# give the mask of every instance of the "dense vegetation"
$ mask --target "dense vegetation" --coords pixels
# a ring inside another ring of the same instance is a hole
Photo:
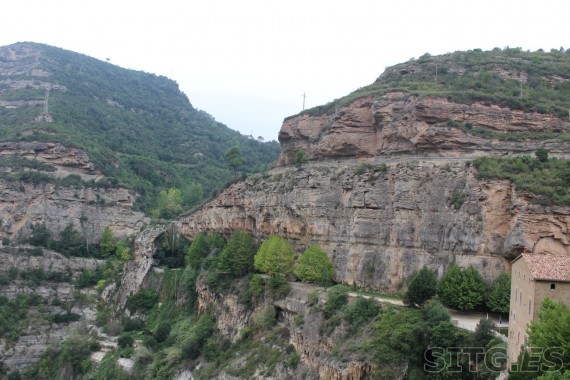
[[[485,179],[507,179],[512,181],[515,185],[517,191],[530,193],[535,195],[535,201],[541,204],[570,205],[570,160],[565,159],[549,158],[547,151],[545,156],[542,150],[537,151],[539,156],[535,157],[527,156],[521,156],[506,158],[483,157],[475,160],[474,165],[478,172],[479,177]]]
[[[570,52],[563,49],[555,49],[548,53],[540,51],[535,52],[523,51],[519,48],[496,48],[491,51],[482,51],[478,49],[467,51],[459,51],[438,56],[432,56],[427,53],[416,59],[387,68],[375,82],[328,104],[304,111],[308,114],[321,114],[332,113],[337,106],[345,105],[356,99],[367,96],[379,96],[391,91],[400,91],[415,95],[441,96],[457,102],[466,103],[481,101],[507,106],[511,108],[543,113],[552,113],[563,117],[567,116],[570,99]]]
[[[306,281],[322,282],[324,272],[330,282],[329,262],[320,246],[309,246],[295,266],[294,253],[288,241],[278,236],[271,236],[258,248],[251,234],[236,231],[227,242],[217,234],[199,233],[190,245],[176,243],[175,231],[167,231],[158,241],[164,251],[170,250],[166,241],[186,252],[184,268],[150,272],[142,290],[127,299],[128,316],[114,314],[111,306],[101,301],[98,306],[97,323],[107,334],[117,337],[118,347],[107,354],[100,364],[95,364],[87,357],[99,348],[89,331],[80,329],[68,341],[49,350],[38,365],[25,373],[26,378],[49,378],[62,371],[95,379],[170,378],[181,368],[190,368],[195,379],[214,378],[223,374],[242,378],[275,376],[277,372],[290,378],[317,378],[317,371],[301,364],[301,356],[289,342],[292,333],[319,334],[319,341],[333,342],[332,350],[314,353],[315,358],[326,354],[326,359],[346,363],[352,360],[371,363],[374,370],[370,378],[389,379],[401,376],[400,371],[407,367],[408,378],[425,378],[424,368],[433,369],[429,379],[448,378],[453,369],[462,379],[471,376],[467,353],[476,350],[505,350],[504,345],[493,336],[494,324],[483,320],[474,334],[469,335],[452,324],[447,309],[437,301],[429,301],[437,284],[434,273],[425,268],[413,276],[420,287],[427,283],[428,292],[419,292],[419,297],[411,307],[381,306],[375,299],[350,295],[351,287],[336,284],[327,290],[316,286],[306,297],[307,310],[285,318],[274,302],[288,296],[293,268]],[[218,330],[216,318],[225,313],[233,313],[224,302],[213,302],[199,309],[197,288],[209,292],[217,299],[235,301],[241,317],[250,314],[244,327],[236,331],[236,339],[230,340],[224,331]],[[480,378],[493,378],[504,362],[487,363],[483,357],[473,356]],[[107,230],[98,246],[103,255],[113,258],[116,254],[116,243]],[[117,361],[120,357],[134,360],[133,372],[130,377],[119,368]],[[267,268],[258,264],[264,262],[278,262],[280,271],[268,270],[269,276],[251,272]],[[74,320],[76,315],[62,313],[52,317],[53,322]],[[472,267],[462,271],[474,274],[460,277],[469,285],[477,273]],[[69,352],[70,344],[77,344],[77,352]],[[466,284],[456,283],[457,288],[465,288]]]
[[[49,93],[49,114],[52,118],[51,122],[36,120],[44,111],[43,105],[27,105],[12,109],[0,107],[0,141],[57,141],[86,150],[90,158],[107,177],[112,186],[128,186],[141,195],[137,206],[148,214],[155,207],[160,190],[175,188],[182,193],[181,209],[186,209],[196,204],[203,198],[211,195],[233,176],[234,171],[252,172],[265,170],[280,152],[278,142],[263,143],[251,137],[246,137],[218,122],[205,112],[195,109],[178,87],[177,83],[165,77],[126,69],[79,54],[41,44],[28,44],[30,48],[39,52],[39,63],[35,68],[51,73],[47,79],[20,75],[10,79],[31,81],[25,89],[14,89],[8,84],[0,84],[0,100],[44,100],[46,96],[45,85],[40,87],[40,81],[48,81],[66,87],[63,91],[55,86]],[[228,163],[223,155],[233,146],[239,146],[242,158]],[[162,214],[158,216],[172,217],[172,213]]]

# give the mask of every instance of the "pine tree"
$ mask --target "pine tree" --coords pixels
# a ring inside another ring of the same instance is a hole
[[[113,232],[109,226],[106,226],[102,234],[99,244],[100,250],[103,257],[109,257],[113,255],[115,251],[116,247],[115,240],[114,242]]]

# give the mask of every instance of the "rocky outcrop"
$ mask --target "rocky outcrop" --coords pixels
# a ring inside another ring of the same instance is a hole
[[[96,181],[106,181],[89,159],[85,152],[76,148],[70,148],[58,143],[42,142],[1,142],[0,147],[0,158],[14,158],[36,162],[45,165],[37,170],[29,170],[37,175],[38,180],[19,181],[8,178],[0,179],[0,237],[11,239],[28,236],[34,223],[45,223],[55,239],[69,222],[82,231],[91,242],[98,241],[103,229],[108,226],[112,229],[116,237],[123,237],[140,231],[143,226],[149,222],[142,212],[133,211],[133,205],[138,195],[127,189]],[[15,164],[4,164],[1,169],[6,173],[23,170]],[[77,176],[70,184],[58,180],[71,175]],[[44,180],[51,177],[55,180]]]
[[[466,104],[455,103],[443,98],[413,96],[403,93],[393,92],[378,98],[361,98],[346,106],[337,108],[332,115],[313,116],[303,114],[286,119],[279,134],[282,151],[278,165],[283,166],[294,164],[297,150],[303,150],[310,160],[319,160],[345,158],[367,159],[389,155],[446,156],[450,157],[482,154],[527,153],[535,151],[539,147],[546,147],[553,153],[567,156],[570,152],[570,143],[559,141],[540,141],[506,142],[478,137],[445,124],[450,120],[463,124],[468,123],[476,127],[499,132],[570,132],[570,123],[548,114],[531,113],[482,103]]]
[[[72,174],[76,174],[80,176],[84,179],[97,179],[102,178],[100,171],[96,170],[94,165],[90,162],[89,158],[85,152],[79,149],[75,148],[66,147],[60,143],[46,142],[28,142],[20,141],[18,142],[0,142],[0,158],[5,157],[17,157],[30,160],[34,160],[54,166],[54,172],[50,174],[60,178]]]
[[[156,225],[148,228],[140,233],[135,240],[135,246],[134,259],[125,263],[123,271],[123,275],[118,283],[111,284],[105,288],[100,297],[107,302],[113,304],[115,313],[119,315],[123,313],[129,296],[136,293],[141,287],[145,278],[152,267],[153,261],[153,256],[156,250],[155,241],[166,229],[166,225]]]
[[[570,208],[538,206],[529,202],[529,195],[518,194],[508,181],[479,181],[468,161],[456,160],[416,160],[412,158],[371,165],[346,165],[332,162],[308,165],[303,169],[285,168],[232,185],[194,214],[181,218],[178,222],[178,230],[191,239],[199,231],[216,231],[228,235],[235,230],[248,231],[262,238],[277,233],[295,243],[299,251],[311,244],[321,244],[336,267],[336,281],[372,288],[401,289],[410,275],[425,265],[442,273],[451,262],[462,266],[475,265],[489,281],[509,267],[509,261],[525,248],[536,249],[543,246],[570,254]]]
[[[0,295],[12,299],[20,295],[35,295],[41,297],[42,302],[37,306],[30,306],[27,310],[27,326],[16,340],[11,340],[4,337],[0,338],[0,360],[11,369],[21,369],[36,363],[49,346],[55,345],[66,338],[72,329],[78,326],[82,322],[73,322],[69,324],[52,323],[46,318],[50,314],[57,314],[65,312],[64,306],[87,320],[93,320],[95,316],[95,308],[90,304],[76,301],[76,289],[72,282],[85,270],[93,270],[105,263],[98,260],[83,258],[68,258],[52,251],[28,247],[0,248],[0,270],[4,273],[13,268],[17,269],[21,273],[28,271],[40,269],[47,273],[56,273],[69,275],[69,280],[60,282],[48,281],[43,281],[39,284],[16,278],[5,285],[0,286]]]

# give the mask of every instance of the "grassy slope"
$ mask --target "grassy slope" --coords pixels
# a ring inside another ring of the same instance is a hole
[[[526,52],[519,49],[506,48],[502,50],[497,48],[492,51],[482,51],[478,49],[467,51],[460,51],[438,56],[431,56],[427,53],[418,59],[412,59],[407,62],[390,67],[373,83],[328,104],[304,111],[308,114],[317,115],[332,113],[337,106],[345,105],[358,98],[368,96],[378,96],[391,91],[402,91],[417,95],[443,96],[457,102],[466,103],[481,101],[507,106],[517,109],[567,116],[570,105],[570,52]],[[523,83],[523,98],[520,97],[520,77]]]

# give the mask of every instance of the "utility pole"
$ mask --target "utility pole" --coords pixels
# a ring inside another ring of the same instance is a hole
[[[435,70],[436,68],[435,73],[436,71],[435,77],[435,81],[437,87],[438,81],[438,66],[436,62],[435,64]]]
[[[46,93],[44,105],[44,112],[43,112],[45,116],[47,116],[49,112],[49,104],[48,106],[49,101],[49,97],[50,87],[48,86],[46,90]]]
[[[303,111],[305,108],[305,104],[306,94],[304,91],[303,96],[303,109],[302,107]]]

